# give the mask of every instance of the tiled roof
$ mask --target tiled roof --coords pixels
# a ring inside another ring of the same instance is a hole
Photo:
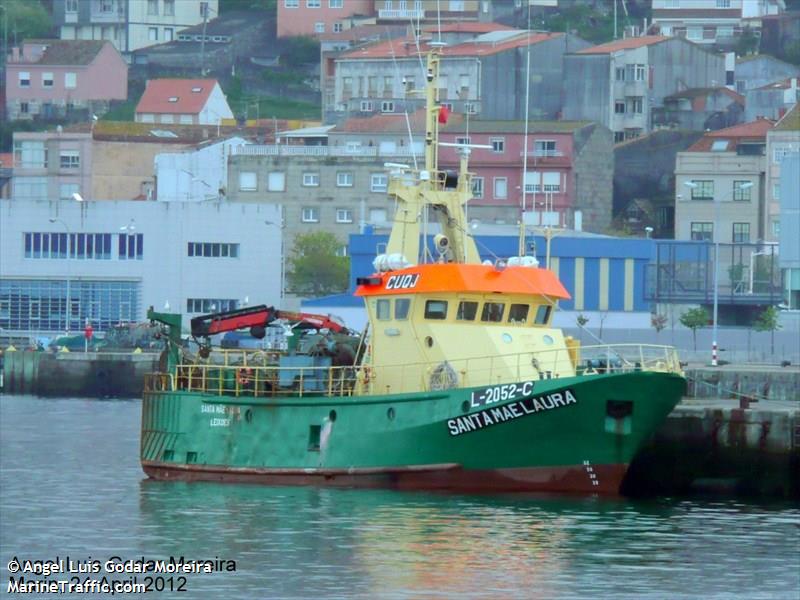
[[[800,108],[798,108],[800,104],[796,103],[777,123],[774,129],[781,131],[800,131]]]
[[[341,40],[352,41],[359,41],[367,39],[383,39],[401,37],[407,32],[407,27],[394,25],[360,25],[362,26],[352,27],[339,32],[330,32],[318,35],[318,39],[322,41],[337,41]]]
[[[687,151],[694,152],[703,152],[710,151],[714,142],[721,140],[729,140],[731,143],[725,151],[733,151],[740,142],[747,141],[765,141],[767,132],[774,128],[775,122],[768,119],[760,118],[754,121],[706,133],[703,137],[694,144],[689,147]]]
[[[367,134],[383,132],[388,133],[404,133],[408,131],[408,127],[406,123],[405,114],[396,113],[394,114],[378,114],[368,117],[348,119],[333,129],[330,133],[363,133]],[[422,132],[425,128],[425,110],[418,110],[408,117],[412,132]],[[451,118],[461,119],[461,115],[451,115]]]
[[[636,37],[619,40],[591,47],[578,51],[577,54],[608,54],[619,51],[638,48],[662,42],[670,38],[667,36],[644,36],[640,37]]]
[[[426,32],[436,33],[440,31],[443,33],[462,32],[469,33],[484,33],[502,30],[510,30],[514,28],[499,23],[489,22],[482,22],[470,21],[468,22],[462,22],[446,24],[440,27],[432,26],[425,28]]]
[[[511,35],[500,41],[492,41],[472,40],[442,48],[441,56],[486,56],[496,54],[507,50],[525,46],[529,43],[533,45],[563,36],[563,33],[530,33],[520,30],[518,35]],[[356,49],[341,55],[341,59],[383,59],[395,57],[400,58],[417,57],[417,45],[412,37],[407,37],[403,39],[386,41]],[[419,50],[423,55],[428,51],[428,44],[422,40],[419,45]]]
[[[665,19],[693,19],[697,18],[712,19],[738,19],[742,17],[741,9],[732,8],[730,9],[718,9],[714,8],[708,9],[694,9],[681,8],[677,9],[655,9],[651,12],[654,20]]]
[[[725,87],[712,87],[708,88],[692,88],[677,92],[665,97],[667,99],[687,98],[692,99],[700,97],[706,97],[716,93],[721,93],[727,95],[736,101],[737,103],[744,104],[745,100],[744,96]]]
[[[786,79],[775,81],[763,86],[756,88],[760,90],[779,89],[788,89],[791,87],[793,78],[786,78]]]
[[[205,105],[212,90],[217,83],[216,79],[155,79],[147,81],[146,88],[136,108],[136,113],[159,113],[198,114]]]
[[[197,144],[237,136],[258,141],[260,143],[273,143],[276,124],[279,128],[288,128],[292,123],[280,119],[276,123],[271,120],[263,120],[255,127],[221,126],[217,137],[218,127],[210,125],[187,125],[133,122],[129,121],[109,121],[99,120],[93,126],[88,123],[74,124],[63,129],[69,132],[91,132],[94,140],[103,141],[172,144]]]
[[[46,48],[40,58],[33,64],[42,65],[65,66],[84,66],[90,64],[106,44],[111,45],[110,42],[97,40],[70,40],[48,39],[36,39],[34,40],[25,40],[24,44],[44,45]]]

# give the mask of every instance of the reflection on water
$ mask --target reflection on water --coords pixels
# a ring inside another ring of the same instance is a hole
[[[358,597],[421,598],[441,597],[598,598],[796,598],[799,592],[800,510],[793,506],[665,500],[645,503],[619,499],[525,496],[463,496],[373,491],[150,482],[144,479],[138,465],[139,402],[33,398],[0,396],[0,556],[3,584],[8,581],[5,566],[10,557],[48,558],[58,555],[106,560],[109,556],[158,558],[235,559],[238,572],[188,576],[188,593],[179,597],[276,598]]]

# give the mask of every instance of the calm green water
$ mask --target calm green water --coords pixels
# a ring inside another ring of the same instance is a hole
[[[159,559],[183,555],[187,558],[236,560],[236,573],[187,574],[186,593],[170,594],[180,598],[601,598],[659,599],[698,598],[794,599],[800,596],[800,509],[796,506],[672,500],[645,502],[586,498],[459,496],[371,491],[147,482],[138,466],[139,402],[0,396],[0,574],[4,593],[9,580],[9,559],[52,559],[69,555],[71,559]]]

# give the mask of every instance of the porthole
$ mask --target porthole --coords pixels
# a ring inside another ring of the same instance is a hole
[[[433,340],[431,336],[426,336],[425,341],[427,347],[431,348],[433,345]]]
[[[395,418],[395,411],[393,407],[389,407],[387,411],[387,418],[392,422]]]
[[[331,410],[328,417],[330,422],[335,422],[337,417],[337,414],[335,410]]]
[[[543,339],[543,343],[548,346],[553,345],[554,343],[554,338],[549,335],[544,335],[542,339]]]
[[[465,400],[462,404],[461,406],[462,412],[466,413],[469,412],[470,408],[470,402]]]
[[[248,408],[245,412],[245,421],[248,423],[252,423],[253,415],[252,410]]]
[[[506,344],[510,344],[513,340],[511,334],[507,333],[503,333],[502,335],[502,339]]]

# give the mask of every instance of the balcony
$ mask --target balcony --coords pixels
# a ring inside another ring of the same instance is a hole
[[[407,146],[399,147],[389,150],[381,150],[376,146],[313,146],[291,145],[262,145],[250,144],[232,148],[232,155],[259,156],[296,156],[319,157],[345,157],[368,158],[410,156],[415,155],[420,156],[424,154],[423,149],[413,150]]]
[[[397,20],[420,19],[425,19],[425,11],[422,9],[380,9],[378,14],[380,19],[385,20]]]

